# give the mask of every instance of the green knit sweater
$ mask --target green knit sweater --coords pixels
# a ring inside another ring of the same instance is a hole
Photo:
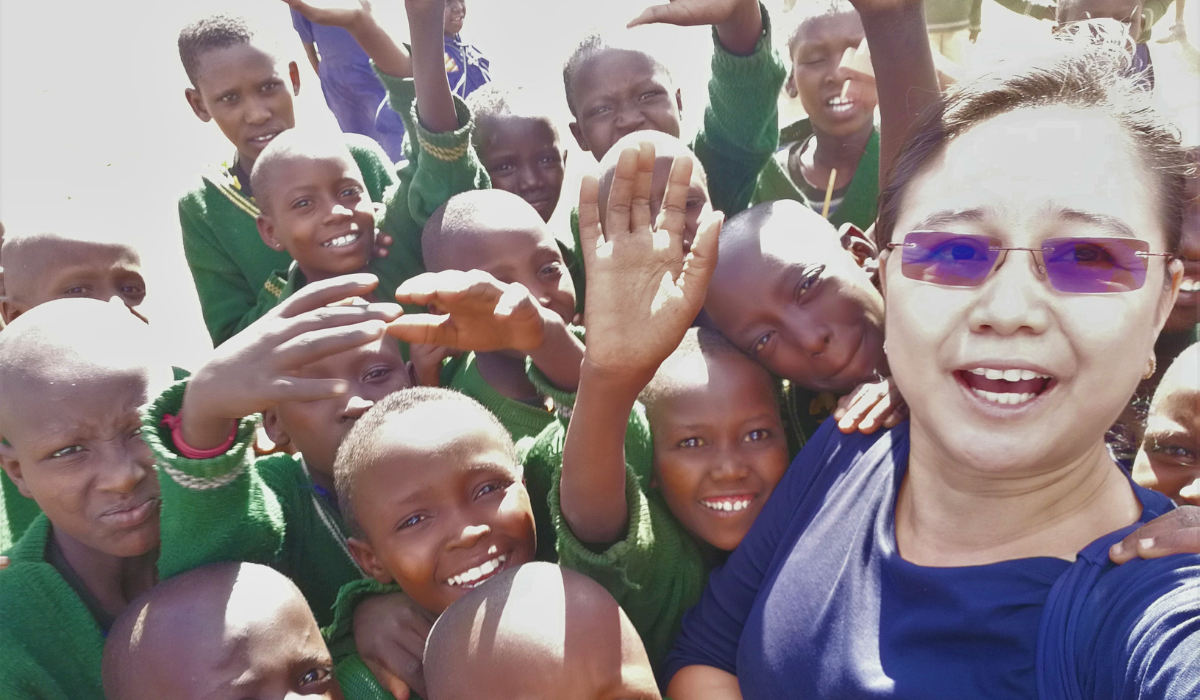
[[[181,198],[178,204],[184,251],[198,294],[205,322],[214,345],[218,345],[249,325],[277,303],[281,289],[269,283],[272,273],[287,267],[291,260],[287,253],[274,250],[262,242],[255,223],[259,210],[254,200],[242,193],[242,185],[226,163],[203,174],[199,185]],[[395,182],[393,169],[385,153],[372,139],[354,134],[345,134],[346,142],[362,173],[369,195],[373,201],[382,201],[385,190]]]
[[[879,129],[873,129],[864,152],[860,159],[854,175],[841,203],[829,216],[829,221],[836,227],[849,221],[864,231],[875,222],[879,189]],[[786,127],[779,133],[782,147],[761,172],[753,198],[753,204],[786,199],[795,200],[812,208],[813,203],[796,184],[790,173],[789,161],[794,149],[800,148],[813,133],[810,121],[806,117]]]
[[[714,46],[706,107],[701,128],[690,145],[706,172],[709,195],[713,209],[724,212],[728,219],[750,206],[760,172],[769,162],[778,145],[778,97],[787,75],[787,69],[772,44],[771,21],[766,8],[761,6],[763,31],[753,53],[747,56],[737,56],[726,50],[719,41],[714,27],[712,34]],[[574,246],[567,260],[576,291],[578,311],[584,309],[585,277],[580,249],[577,208],[572,210],[570,219]]]
[[[489,384],[480,372],[476,355],[472,352],[449,362],[444,366],[441,377],[441,385],[469,396],[477,401],[495,415],[509,432],[515,443],[536,436],[555,419],[555,413],[547,407],[540,407],[505,396]],[[548,403],[549,408],[555,406],[552,399]]]
[[[256,422],[251,418],[241,420],[234,445],[224,454],[207,460],[190,460],[178,454],[168,428],[161,425],[164,415],[178,415],[186,386],[185,381],[173,384],[144,411],[144,436],[157,458],[161,488],[161,551],[158,568],[164,578],[216,561],[246,561],[272,566],[296,582],[321,626],[333,620],[332,608],[341,585],[365,576],[350,555],[345,541],[348,533],[340,514],[317,492],[301,458],[283,453],[255,459],[252,446]]]
[[[0,698],[7,700],[104,700],[101,677],[101,659],[104,643],[104,635],[88,608],[54,566],[44,559],[51,525],[44,515],[38,515],[22,537],[9,551],[10,566],[0,572],[0,663]]]

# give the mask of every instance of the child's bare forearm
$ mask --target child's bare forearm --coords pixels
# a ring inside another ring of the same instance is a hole
[[[883,10],[860,10],[875,73],[881,119],[880,174],[886,177],[914,123],[923,110],[940,99],[939,86],[928,39],[922,5],[918,3],[910,3],[905,6]]]
[[[569,329],[565,322],[553,312],[543,307],[542,313],[546,320],[543,344],[529,353],[531,361],[551,383],[563,390],[573,392],[577,391],[580,379],[580,370],[584,355],[584,345]]]
[[[237,421],[223,415],[216,409],[207,390],[206,373],[203,367],[189,382],[185,392],[179,416],[181,423],[180,427],[183,439],[189,447],[199,450],[207,450],[215,448],[223,444],[233,431]]]
[[[628,520],[628,510],[625,489],[626,474],[624,440],[629,418],[638,394],[646,383],[615,376],[592,369],[585,360],[580,373],[579,389],[565,441],[560,489],[560,500],[563,516],[579,541],[591,544],[609,544],[620,538]]]
[[[411,2],[407,5],[412,47],[412,68],[415,85],[418,117],[422,125],[431,132],[438,133],[454,131],[459,128],[458,117],[445,70],[443,37],[444,19],[444,2],[422,3],[420,7]]]
[[[409,77],[413,75],[413,62],[407,50],[386,31],[371,14],[366,14],[360,22],[347,28],[361,48],[382,72],[397,77]]]
[[[746,0],[729,19],[715,26],[721,46],[729,53],[740,56],[747,56],[753,53],[757,45],[763,30],[761,10],[758,0]]]
[[[306,54],[314,72],[318,72],[320,59],[314,42],[304,42],[303,44]]]

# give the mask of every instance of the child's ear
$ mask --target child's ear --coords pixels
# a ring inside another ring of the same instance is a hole
[[[294,60],[288,63],[288,71],[294,96],[298,96],[300,89],[300,74],[298,65]]]
[[[869,270],[874,264],[878,256],[879,251],[868,235],[852,223],[846,222],[839,229],[839,235],[842,247],[853,256],[857,264],[861,267]]]
[[[394,579],[382,564],[370,544],[356,537],[349,537],[346,542],[352,557],[360,568],[379,583],[384,584],[392,583]]]
[[[677,88],[675,92],[675,98],[678,110],[681,114],[684,109],[682,98],[682,93],[681,89]]]
[[[794,73],[794,69],[789,71],[785,84],[785,91],[789,98],[794,99],[798,97],[798,91],[795,84]]]
[[[203,122],[209,122],[212,118],[205,105],[199,90],[192,88],[185,88],[185,98],[195,115]]]
[[[284,249],[283,244],[275,237],[275,229],[273,221],[270,217],[261,214],[256,217],[256,225],[261,238],[266,245],[274,250],[280,251]]]
[[[291,443],[291,439],[285,430],[281,422],[275,409],[273,408],[263,412],[262,417],[264,431],[273,444],[279,447],[285,447]]]
[[[17,487],[19,492],[27,498],[33,498],[24,481],[21,467],[14,448],[10,445],[4,442],[0,441],[0,466]]]
[[[571,121],[568,126],[581,151],[590,152],[591,150],[579,125],[576,121]]]

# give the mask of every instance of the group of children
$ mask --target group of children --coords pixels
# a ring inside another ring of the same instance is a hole
[[[4,490],[0,544],[9,561],[0,578],[0,695],[6,698],[281,697],[375,698],[660,697],[656,672],[712,571],[738,546],[805,440],[830,416],[845,431],[888,428],[904,418],[903,401],[887,378],[876,249],[869,236],[881,175],[875,85],[842,65],[840,56],[863,41],[862,21],[845,0],[796,8],[783,62],[772,42],[774,20],[756,0],[698,0],[652,8],[634,23],[712,24],[714,51],[704,123],[690,144],[680,140],[681,96],[666,65],[629,36],[590,34],[580,41],[562,71],[572,136],[599,164],[575,200],[562,190],[565,153],[556,120],[520,89],[491,85],[463,101],[446,80],[446,0],[405,0],[412,46],[396,42],[367,4],[283,1],[308,22],[344,30],[369,58],[407,135],[399,165],[369,139],[297,127],[292,105],[300,74],[241,19],[220,14],[187,26],[178,39],[192,110],[227,135],[237,154],[179,201],[184,247],[216,352],[192,373],[160,364],[138,306],[147,292],[137,251],[125,243],[75,231],[11,232],[0,249],[4,272],[0,311],[0,461]],[[1185,502],[1200,503],[1197,350],[1192,344],[1167,372],[1152,407],[1134,477]],[[637,320],[647,301],[693,327],[679,337],[645,337]],[[786,83],[809,117],[780,131],[776,101]],[[547,223],[558,206],[572,206],[571,235],[556,236]],[[1184,295],[1178,333],[1196,334],[1195,300]],[[260,455],[260,429],[273,447]]]

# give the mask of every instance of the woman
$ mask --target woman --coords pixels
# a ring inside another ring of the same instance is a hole
[[[1153,372],[1153,346],[1177,296],[1183,268],[1178,260],[1185,154],[1122,73],[1122,52],[1076,48],[1034,68],[987,76],[954,92],[915,127],[882,195],[877,234],[882,249],[888,365],[910,409],[910,422],[880,436],[841,435],[828,424],[811,439],[728,564],[714,575],[701,603],[689,615],[668,665],[672,698],[1049,698],[1200,698],[1200,675],[1190,671],[1200,651],[1200,558],[1188,555],[1113,566],[1107,549],[1135,528],[1172,508],[1163,496],[1135,487],[1109,454],[1103,436],[1143,377]],[[918,101],[935,93],[919,2],[858,2],[879,73],[885,159]]]

